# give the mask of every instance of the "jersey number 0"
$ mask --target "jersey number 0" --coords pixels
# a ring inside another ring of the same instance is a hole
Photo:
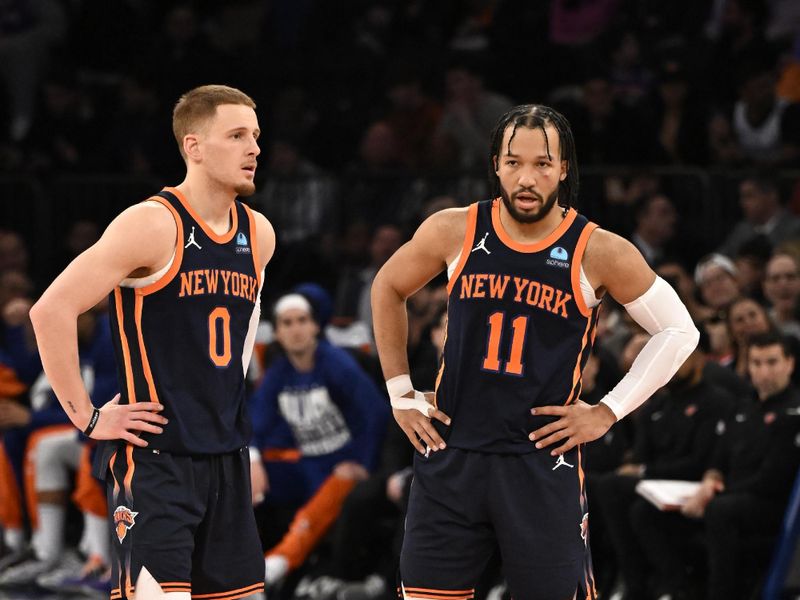
[[[511,345],[509,360],[504,363],[502,372],[506,374],[521,376],[525,370],[522,361],[522,357],[529,317],[522,315],[514,318],[511,323],[512,332]],[[499,355],[503,332],[505,313],[499,311],[491,314],[488,319],[489,329],[486,354],[482,366],[485,371],[501,372],[501,367]]]
[[[231,350],[230,317],[230,313],[226,307],[216,307],[209,315],[208,323],[209,333],[209,355],[213,363],[218,367],[227,367],[230,363],[232,355]],[[222,343],[220,344],[218,338],[218,333],[220,333]]]

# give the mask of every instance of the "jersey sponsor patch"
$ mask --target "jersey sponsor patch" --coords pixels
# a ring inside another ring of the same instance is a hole
[[[239,232],[236,237],[236,247],[235,252],[238,254],[250,254],[251,252],[248,241],[247,236],[243,232]]]
[[[569,268],[570,264],[568,261],[569,257],[567,250],[562,247],[558,246],[551,250],[549,256],[550,258],[545,261],[547,265],[562,268]]]

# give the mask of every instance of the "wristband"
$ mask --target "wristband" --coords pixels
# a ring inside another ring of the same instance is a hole
[[[88,425],[83,432],[87,437],[91,437],[91,434],[95,428],[99,419],[100,415],[100,411],[97,407],[93,407],[93,412]]]
[[[414,389],[409,374],[402,374],[386,381],[386,386],[390,399],[398,398],[403,396]]]
[[[415,409],[427,417],[434,408],[422,392],[414,390],[409,374],[402,374],[386,381],[386,385],[390,400],[391,405],[393,409],[404,410]],[[413,391],[413,397],[406,397],[406,394]]]

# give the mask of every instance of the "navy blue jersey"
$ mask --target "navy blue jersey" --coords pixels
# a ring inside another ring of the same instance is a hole
[[[142,287],[119,286],[110,294],[112,324],[120,384],[122,403],[158,402],[164,405],[162,413],[169,421],[160,435],[143,434],[150,448],[181,454],[218,454],[232,451],[247,445],[252,435],[245,395],[245,370],[253,345],[261,280],[253,215],[247,207],[236,201],[231,210],[231,229],[226,235],[218,236],[201,220],[177,189],[167,188],[150,200],[159,201],[171,211],[177,225],[176,253],[169,269],[159,279]]]
[[[547,405],[564,405],[574,402],[580,394],[582,369],[591,351],[599,309],[587,308],[580,291],[580,264],[589,236],[596,226],[570,208],[560,225],[546,238],[534,244],[520,244],[511,239],[500,222],[500,201],[482,201],[469,207],[466,234],[460,257],[448,285],[449,296],[445,347],[436,390],[436,405],[453,419],[451,425],[440,429],[450,446],[470,450],[506,453],[534,452],[535,448],[528,434],[553,418],[530,415],[530,408]]]

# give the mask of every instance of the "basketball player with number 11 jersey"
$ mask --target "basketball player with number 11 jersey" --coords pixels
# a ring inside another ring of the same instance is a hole
[[[506,112],[493,131],[489,161],[490,181],[498,197],[432,215],[378,273],[371,290],[375,336],[395,419],[417,449],[400,564],[399,589],[405,599],[469,600],[495,545],[499,546],[510,593],[515,600],[589,600],[596,597],[589,550],[587,502],[584,487],[582,443],[596,439],[668,380],[697,344],[698,333],[677,294],[651,270],[632,244],[595,226],[573,208],[578,182],[577,159],[569,123],[562,115],[543,105],[523,105]],[[627,376],[595,407],[580,401],[582,370],[592,350],[601,298],[607,293],[614,297],[652,337]],[[449,278],[446,339],[434,395],[427,395],[411,387],[406,351],[407,329],[404,300],[444,269]]]

